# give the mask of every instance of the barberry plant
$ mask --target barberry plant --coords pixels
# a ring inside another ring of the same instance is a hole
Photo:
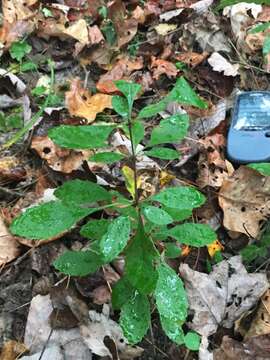
[[[145,119],[153,117],[165,109],[169,103],[176,102],[205,109],[206,105],[196,94],[185,79],[181,76],[167,96],[159,102],[145,107],[134,117],[133,101],[138,97],[141,90],[141,85],[122,80],[114,82],[122,95],[114,96],[112,102],[114,111],[119,115],[122,121],[117,124],[100,123],[93,125],[74,126],[64,125],[50,129],[48,136],[59,146],[70,149],[92,149],[99,152],[91,156],[90,160],[106,163],[121,161],[123,175],[126,181],[126,187],[130,196],[126,197],[114,190],[110,190],[93,182],[77,179],[65,182],[54,191],[55,200],[28,209],[13,221],[11,228],[12,234],[31,239],[48,239],[56,237],[74,227],[77,223],[86,218],[79,234],[90,240],[89,247],[82,251],[68,251],[59,257],[54,263],[55,268],[65,274],[73,276],[85,276],[96,271],[103,265],[111,262],[121,254],[125,257],[124,275],[112,289],[112,306],[120,311],[120,323],[125,337],[130,344],[135,344],[142,340],[150,325],[151,317],[151,308],[154,303],[159,314],[162,327],[169,338],[178,344],[184,344],[195,351],[199,345],[199,336],[192,332],[184,333],[182,326],[186,320],[188,312],[187,296],[181,279],[165,260],[169,257],[179,256],[179,248],[176,243],[199,247],[212,243],[216,237],[215,233],[208,225],[195,223],[189,220],[192,214],[192,210],[204,204],[205,196],[192,186],[180,186],[164,188],[159,192],[146,198],[139,191],[140,180],[137,167],[137,158],[140,151],[148,156],[169,160],[179,158],[180,154],[167,145],[180,142],[188,133],[188,114],[176,114],[162,120],[152,131],[149,140],[144,131]],[[107,147],[109,138],[116,129],[125,132],[130,141],[131,149],[129,157],[116,152],[100,152],[101,147]],[[113,218],[94,219],[89,215],[110,208]],[[165,247],[158,246],[161,240],[165,243]],[[139,143],[146,144],[142,151]]]

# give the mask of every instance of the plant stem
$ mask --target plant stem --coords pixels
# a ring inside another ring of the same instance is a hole
[[[137,178],[137,166],[136,162],[137,162],[136,158],[136,154],[134,140],[133,136],[132,127],[131,113],[129,113],[128,119],[128,123],[129,135],[131,144],[132,158],[132,163],[134,174],[134,182],[135,194],[134,203],[137,208],[139,201],[138,187]]]

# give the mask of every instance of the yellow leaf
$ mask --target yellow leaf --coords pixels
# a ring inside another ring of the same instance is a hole
[[[135,175],[133,170],[127,166],[123,166],[122,171],[123,174],[125,179],[126,187],[134,200],[135,198]],[[141,184],[141,179],[140,175],[137,179],[137,187],[140,188]]]
[[[177,27],[177,25],[173,24],[161,23],[163,24],[160,24],[156,26],[155,27],[156,32],[160,35],[164,36],[168,33],[176,29]]]
[[[214,242],[208,245],[207,246],[209,255],[211,256],[209,257],[213,257],[217,251],[218,252],[224,250],[224,248],[222,244],[217,240],[214,241]]]
[[[183,245],[182,248],[181,256],[184,257],[185,257],[190,254],[191,248],[187,245]]]
[[[169,183],[174,179],[175,179],[175,176],[170,174],[169,173],[165,171],[161,171],[160,176],[160,183],[161,187],[163,187]]]

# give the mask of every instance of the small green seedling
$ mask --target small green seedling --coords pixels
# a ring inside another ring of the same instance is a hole
[[[54,191],[55,200],[30,208],[14,220],[11,226],[11,232],[15,235],[37,240],[56,237],[73,228],[79,222],[86,218],[80,232],[82,236],[89,239],[89,247],[83,251],[68,251],[59,257],[54,263],[55,268],[69,276],[85,276],[98,270],[102,265],[110,263],[122,253],[125,258],[124,275],[113,288],[112,297],[113,308],[120,310],[120,323],[125,337],[131,345],[141,341],[149,328],[153,302],[159,314],[162,327],[169,338],[178,344],[185,344],[190,350],[197,350],[200,343],[200,337],[191,331],[185,335],[182,326],[186,320],[188,312],[188,302],[186,292],[182,281],[178,275],[166,262],[167,257],[179,256],[180,251],[176,244],[184,244],[196,247],[202,247],[213,242],[216,238],[216,234],[208,225],[193,223],[190,219],[192,211],[205,203],[205,196],[192,186],[182,186],[168,187],[147,198],[142,197],[139,191],[140,180],[137,167],[137,145],[143,141],[146,145],[142,151],[150,157],[172,159],[176,158],[176,151],[168,147],[168,144],[179,143],[187,134],[189,118],[186,114],[177,114],[164,119],[153,129],[149,139],[145,137],[144,120],[154,116],[165,109],[171,101],[206,109],[206,103],[200,99],[183,77],[178,79],[175,85],[168,95],[158,103],[147,106],[134,116],[133,104],[141,92],[141,85],[122,80],[114,82],[122,95],[114,96],[112,102],[114,110],[122,120],[121,123],[111,124],[102,123],[80,126],[63,125],[51,129],[48,134],[51,140],[59,146],[70,149],[94,149],[97,153],[91,156],[90,160],[106,163],[120,162],[127,189],[130,196],[126,197],[114,190],[109,190],[93,182],[79,179],[68,181]],[[117,129],[126,133],[131,143],[131,155],[117,153],[113,154],[101,150],[108,145],[108,138]],[[109,207],[115,215],[110,219],[93,219],[90,215],[104,210]],[[167,244],[162,252],[158,245],[160,239]]]

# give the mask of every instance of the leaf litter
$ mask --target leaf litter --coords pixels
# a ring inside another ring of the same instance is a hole
[[[114,80],[131,80],[143,85],[135,100],[135,114],[154,99],[158,101],[167,98],[172,84],[184,75],[208,104],[208,109],[196,109],[192,106],[169,101],[137,131],[138,188],[142,199],[152,196],[154,200],[159,200],[157,192],[170,186],[192,184],[203,190],[208,202],[203,208],[194,210],[193,215],[202,227],[207,223],[217,230],[217,239],[211,235],[202,250],[194,246],[178,247],[176,256],[166,260],[171,267],[178,268],[188,296],[189,322],[184,326],[203,335],[199,352],[188,352],[180,344],[177,357],[173,355],[173,345],[162,338],[160,328],[167,326],[167,318],[180,316],[177,309],[162,309],[162,301],[156,301],[166,316],[153,322],[152,333],[137,347],[129,346],[117,322],[116,312],[111,312],[111,286],[124,277],[121,253],[123,239],[119,238],[118,258],[112,263],[111,277],[105,267],[89,276],[89,284],[75,277],[73,293],[62,293],[64,304],[56,305],[52,293],[33,296],[29,311],[23,344],[11,342],[18,339],[15,332],[7,334],[1,327],[4,317],[0,315],[1,360],[11,360],[28,348],[23,359],[78,359],[91,359],[93,354],[114,359],[197,359],[261,359],[269,357],[269,322],[268,259],[260,255],[249,263],[245,256],[236,256],[246,245],[258,248],[269,216],[269,176],[259,169],[232,165],[226,156],[226,137],[232,100],[239,90],[267,90],[269,67],[269,4],[224,2],[226,7],[218,12],[213,1],[137,1],[67,0],[54,2],[2,0],[1,49],[0,137],[1,147],[21,126],[9,117],[17,114],[25,127],[46,98],[50,98],[38,120],[12,148],[4,151],[0,164],[1,196],[4,205],[1,213],[0,256],[1,276],[7,276],[27,254],[22,244],[37,252],[62,240],[70,251],[89,250],[84,235],[77,232],[76,223],[81,221],[82,207],[72,220],[73,228],[67,232],[64,223],[53,222],[66,205],[57,206],[52,223],[64,230],[58,236],[50,229],[47,241],[37,242],[31,240],[31,228],[24,238],[11,236],[7,228],[14,217],[39,203],[55,202],[53,189],[71,179],[91,180],[127,195],[127,190],[135,198],[132,168],[122,157],[133,154],[128,130],[123,126],[115,130],[109,127],[122,120],[112,111],[112,96],[120,94]],[[190,126],[179,143],[175,132],[170,129],[174,140],[163,157],[147,147],[154,138],[149,135],[153,128],[157,133],[168,117],[189,114]],[[168,211],[170,204],[164,195],[158,213],[151,213],[151,205],[143,209],[149,219],[163,226],[185,218],[185,211],[173,196],[170,201],[176,201],[177,213]],[[67,131],[66,143],[57,143],[56,125],[87,125],[104,127],[94,132],[86,130],[84,140]],[[70,329],[55,329],[51,321],[56,307],[64,307],[68,314],[62,317],[78,322]],[[116,211],[112,208],[89,216],[89,220],[113,220]],[[136,312],[148,306],[143,296],[136,296],[126,304]],[[53,58],[57,80],[52,84],[45,58]],[[59,274],[50,267],[52,259],[45,264],[53,284],[60,280]],[[160,252],[167,247],[161,230],[156,244]],[[184,227],[170,232],[171,236],[185,238]],[[109,134],[107,148],[98,149],[103,140],[101,132]],[[83,144],[86,138],[90,142],[96,137],[96,145],[89,151]],[[123,202],[122,219],[132,218]],[[66,149],[71,142],[82,145],[82,149]],[[22,164],[20,153],[26,153],[27,165]],[[131,333],[129,339],[140,339],[140,334]],[[42,279],[35,274],[33,280],[34,286]],[[177,343],[182,344],[182,334],[177,333]],[[194,335],[190,332],[186,336],[192,343]],[[187,301],[180,294],[176,302]],[[222,327],[231,331],[223,336]],[[75,295],[78,290],[85,302]],[[194,237],[200,242],[199,231]],[[110,239],[104,236],[103,241],[109,243]],[[93,310],[93,306],[100,306],[99,311]],[[263,24],[263,31],[255,31]],[[177,157],[167,159],[169,153]],[[118,157],[107,157],[116,152]],[[34,273],[38,267],[32,264]],[[101,206],[100,200],[93,205]]]

